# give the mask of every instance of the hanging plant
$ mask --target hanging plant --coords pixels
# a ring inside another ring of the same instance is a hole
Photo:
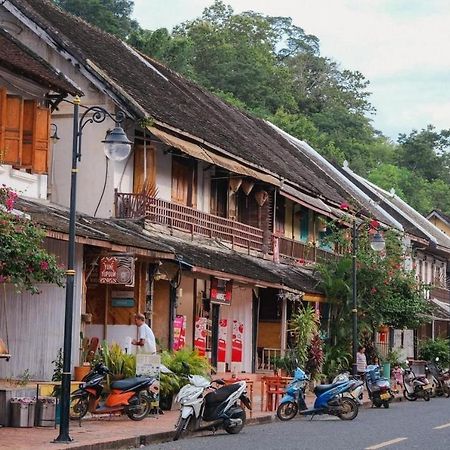
[[[45,232],[35,225],[29,218],[14,211],[14,206],[18,196],[16,192],[2,184],[0,188],[0,283],[11,283],[20,291],[25,290],[34,294],[40,292],[38,287],[39,283],[55,283],[60,286],[64,286],[64,270],[59,268],[55,256],[48,253],[43,246]]]

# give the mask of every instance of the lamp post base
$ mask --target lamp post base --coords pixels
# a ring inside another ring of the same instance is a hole
[[[75,440],[68,435],[63,434],[62,436],[61,434],[54,440],[50,442],[53,443],[64,443],[69,444],[73,442]]]

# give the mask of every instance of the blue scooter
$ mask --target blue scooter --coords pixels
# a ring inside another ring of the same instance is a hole
[[[312,416],[325,414],[334,415],[343,420],[353,420],[358,414],[359,409],[357,401],[345,395],[355,389],[355,381],[351,380],[345,380],[326,385],[319,385],[315,387],[314,392],[316,396],[315,402],[313,408],[307,408],[305,401],[305,395],[306,385],[309,379],[302,369],[297,368],[294,373],[294,377],[290,384],[286,387],[284,395],[277,409],[277,415],[280,420],[285,421],[290,420],[298,414]]]

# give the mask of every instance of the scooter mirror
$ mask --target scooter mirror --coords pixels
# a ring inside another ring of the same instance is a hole
[[[184,361],[182,361],[182,365],[183,369],[188,373],[186,374],[190,374],[190,368],[189,364]]]

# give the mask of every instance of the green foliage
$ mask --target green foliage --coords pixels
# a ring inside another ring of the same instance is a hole
[[[102,342],[101,350],[103,362],[110,371],[113,378],[122,378],[134,377],[136,373],[136,356],[133,354],[129,354],[124,352],[119,344],[115,343],[108,345],[107,340]]]
[[[397,364],[401,366],[404,364],[404,361],[401,361],[401,352],[398,350],[390,350],[386,356],[381,358],[382,363],[390,363],[390,364],[392,368]]]
[[[165,374],[161,373],[160,380],[160,389],[161,395],[169,395],[177,393],[181,387],[187,383],[188,370],[183,366],[183,362],[188,364],[189,368],[189,373],[193,375],[201,375],[207,377],[211,372],[211,366],[206,358],[200,355],[197,350],[195,350],[185,347],[175,352],[171,351],[163,351],[161,355],[161,362],[174,373],[172,374]]]
[[[318,334],[320,321],[318,315],[314,309],[309,304],[305,307],[301,307],[297,312],[293,314],[289,323],[289,327],[288,332],[293,336],[295,357],[297,358],[299,367],[305,367],[308,360],[308,351],[314,336]]]
[[[420,343],[419,348],[419,358],[428,361],[435,361],[435,357],[439,357],[439,365],[444,367],[448,367],[450,363],[450,343],[448,339],[438,338],[433,339],[428,339]]]
[[[43,246],[45,232],[24,216],[19,216],[13,213],[14,204],[18,194],[3,184],[0,188],[0,283],[13,283],[18,291],[25,290],[34,294],[39,293],[38,283],[55,283],[62,287],[64,283],[64,271],[58,267],[56,257],[48,253]]]
[[[326,374],[330,382],[336,375],[344,371],[348,371],[350,369],[352,357],[351,353],[346,346],[330,345],[324,345],[324,352],[323,373]]]
[[[134,0],[53,0],[56,5],[77,16],[82,18],[88,22],[107,32],[115,35],[121,38],[124,38],[129,35],[130,31],[137,27],[137,22],[130,18],[133,11],[134,4]]]
[[[54,364],[54,368],[52,376],[51,381],[61,381],[62,379],[63,365],[63,355],[62,348],[59,348],[56,358],[52,361],[53,366]]]

